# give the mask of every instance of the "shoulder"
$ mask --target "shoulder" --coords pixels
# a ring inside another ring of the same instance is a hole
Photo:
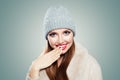
[[[75,56],[81,57],[82,56],[85,60],[86,58],[86,62],[87,60],[90,64],[94,64],[94,63],[98,65],[99,65],[96,59],[95,60],[95,56],[94,58],[91,54],[90,55],[87,49],[82,45],[77,43],[75,47]]]
[[[102,72],[100,64],[98,62],[93,56],[89,55],[88,56],[86,68],[88,70],[89,78],[92,80],[102,80]]]
[[[77,44],[75,50],[75,57],[80,59],[78,60],[81,62],[82,61],[85,67],[91,69],[92,71],[92,69],[101,71],[101,68],[98,62],[95,57],[94,57],[90,54],[89,53],[87,49],[80,44]]]
[[[75,46],[75,52],[74,56],[80,58],[85,59],[88,55],[88,50],[80,44],[76,43]]]
[[[87,64],[86,66],[89,70],[91,75],[94,74],[94,75],[97,74],[101,74],[101,67],[97,60],[92,56],[90,55],[88,55]]]
[[[101,68],[98,62],[95,57],[94,57],[90,54],[89,53],[87,49],[81,45],[79,44],[80,45],[77,44],[75,52],[75,57],[73,58],[79,58],[76,60],[80,60],[78,62],[80,63],[78,63],[81,69],[83,69],[83,72],[89,76],[90,80],[102,80],[102,73]]]

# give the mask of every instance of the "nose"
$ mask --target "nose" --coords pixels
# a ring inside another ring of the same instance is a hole
[[[60,36],[59,34],[58,39],[59,44],[63,43],[64,42],[64,38],[61,34]]]

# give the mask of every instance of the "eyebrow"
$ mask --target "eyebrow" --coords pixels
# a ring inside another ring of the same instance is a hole
[[[47,34],[55,33],[57,32],[51,31]]]

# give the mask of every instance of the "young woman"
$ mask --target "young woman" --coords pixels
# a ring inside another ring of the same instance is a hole
[[[101,68],[100,67],[96,60],[90,55],[84,47],[80,46],[76,46],[74,39],[75,33],[75,25],[72,20],[66,8],[59,6],[61,7],[53,7],[49,8],[45,16],[44,22],[45,30],[45,35],[47,42],[47,46],[46,48],[36,60],[35,59],[31,65],[29,72],[27,76],[27,80],[102,80]]]

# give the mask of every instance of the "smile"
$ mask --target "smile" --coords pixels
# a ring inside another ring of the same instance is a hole
[[[58,47],[62,49],[63,50],[65,50],[67,46],[66,44],[62,44],[58,45],[55,45]]]

